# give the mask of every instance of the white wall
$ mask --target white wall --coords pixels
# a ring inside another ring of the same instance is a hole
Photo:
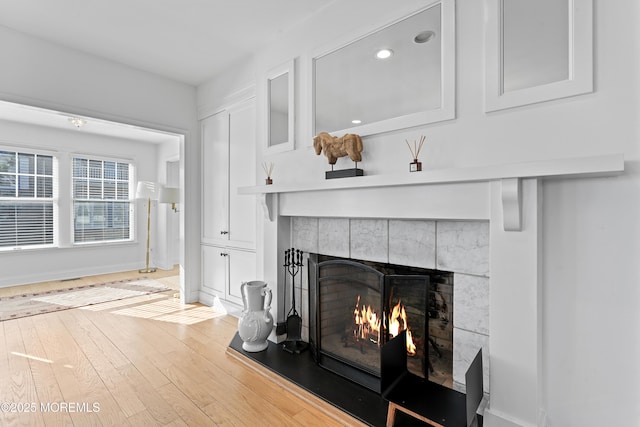
[[[216,76],[212,76],[210,80],[197,87],[197,104],[198,118],[202,119],[219,111],[223,108],[248,98],[255,95],[256,73],[254,58],[245,58],[245,59],[230,67],[225,71]]]
[[[182,186],[190,190],[185,194],[184,221],[185,252],[181,259],[187,288],[185,297],[187,301],[195,301],[200,283],[199,240],[200,208],[199,203],[200,185],[199,134],[196,117],[196,93],[194,87],[73,50],[61,47],[42,40],[0,27],[0,49],[3,53],[2,64],[0,68],[0,99],[25,104],[178,133],[185,138],[180,150],[184,175]]]
[[[424,169],[460,167],[615,153],[624,153],[626,171],[623,177],[545,182],[542,189],[544,206],[542,222],[543,254],[542,372],[541,425],[555,426],[640,425],[640,313],[639,309],[640,257],[640,172],[639,168],[640,32],[637,25],[640,4],[633,0],[610,2],[594,0],[595,92],[590,94],[487,114],[483,110],[484,64],[484,3],[476,0],[458,0],[456,4],[457,45],[457,119],[448,122],[365,138],[362,166],[367,174],[401,173],[407,170],[409,156],[403,140],[413,140],[424,134],[428,138],[421,156]],[[397,15],[399,9],[416,10],[427,2],[412,0],[399,4],[380,0],[355,0],[331,3],[312,20],[293,29],[254,60],[199,88],[199,105],[204,105],[217,87],[216,96],[233,92],[233,86],[225,86],[236,76],[259,75],[295,56],[297,61],[296,147],[295,151],[257,159],[275,162],[274,183],[323,181],[327,159],[316,157],[310,147],[306,124],[310,104],[305,87],[307,64],[299,58],[360,25],[366,27],[388,15]],[[518,383],[501,385],[517,390]],[[257,129],[261,129],[263,116],[259,114]],[[258,134],[259,148],[265,136]]]
[[[178,202],[176,205],[177,212],[173,211],[170,204],[162,203],[157,203],[157,220],[154,234],[155,238],[155,242],[153,255],[154,265],[159,268],[166,269],[171,269],[175,264],[179,263],[179,247],[181,239],[180,237],[183,233],[180,229],[180,208],[182,204]],[[156,181],[167,187],[176,187],[180,188],[179,177],[179,160],[180,156],[178,143],[168,142],[159,146],[157,158],[157,176]]]
[[[640,425],[640,326],[640,286],[640,200],[640,177],[637,161],[626,162],[626,175],[617,178],[574,181],[552,181],[545,184],[544,234],[543,321],[543,368],[547,410],[553,426],[636,426]]]

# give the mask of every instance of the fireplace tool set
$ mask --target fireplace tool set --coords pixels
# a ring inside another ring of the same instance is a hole
[[[284,350],[293,354],[299,354],[307,349],[308,344],[302,341],[301,333],[302,325],[302,319],[296,309],[295,282],[296,275],[301,272],[303,264],[302,257],[303,251],[292,248],[286,250],[284,255],[285,283],[286,290],[287,277],[291,276],[292,302],[292,306],[287,315],[286,323],[287,335],[287,339],[282,346]]]

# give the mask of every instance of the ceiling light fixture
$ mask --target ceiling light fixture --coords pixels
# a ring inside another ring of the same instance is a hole
[[[87,123],[86,120],[81,119],[76,117],[71,117],[67,120],[69,120],[69,122],[77,128],[79,129]]]
[[[380,50],[376,52],[376,58],[381,59],[386,59],[392,56],[393,55],[393,51],[390,49],[380,49]]]
[[[353,121],[352,119],[352,124],[361,124],[362,122],[362,121],[358,119],[354,119]]]
[[[426,30],[417,34],[413,39],[414,43],[420,44],[425,43],[431,40],[435,37],[436,33],[430,30]]]

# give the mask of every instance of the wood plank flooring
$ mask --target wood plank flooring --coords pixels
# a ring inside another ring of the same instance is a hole
[[[227,347],[237,329],[237,320],[200,304],[181,304],[171,292],[156,294],[81,308],[0,322],[0,426],[154,426],[327,426],[362,425],[356,420],[305,392],[272,380],[226,354]],[[177,283],[177,276],[166,275],[163,281]]]
[[[113,281],[145,277],[149,277],[157,280],[165,285],[174,289],[179,290],[179,274],[178,265],[171,270],[159,270],[154,273],[149,273],[141,274],[136,271],[128,271],[116,273],[74,278],[67,280],[60,280],[0,288],[0,297],[8,297],[25,293],[34,293],[49,290],[54,290],[103,283]]]

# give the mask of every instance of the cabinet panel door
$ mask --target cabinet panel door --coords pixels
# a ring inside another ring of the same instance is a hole
[[[228,300],[237,304],[242,305],[241,284],[248,281],[257,280],[256,275],[256,255],[254,251],[233,250],[229,250],[229,282],[227,296]]]
[[[201,246],[202,252],[202,281],[204,290],[213,293],[221,298],[226,298],[226,288],[228,272],[228,256],[223,256],[227,251],[223,248],[212,246],[205,246]]]
[[[234,246],[255,249],[257,210],[256,197],[251,195],[238,195],[238,187],[247,186],[252,186],[256,184],[256,157],[255,98],[229,109],[230,118],[229,133],[229,165],[230,169],[229,180],[229,238]]]
[[[202,240],[206,242],[224,241],[228,240],[229,226],[229,187],[229,114],[225,111],[203,119],[201,125],[202,149]]]

